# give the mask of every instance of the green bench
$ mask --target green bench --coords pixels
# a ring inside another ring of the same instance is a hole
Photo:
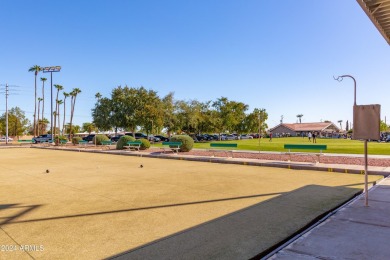
[[[62,145],[66,145],[68,141],[69,140],[60,139],[60,140],[59,144]]]
[[[236,143],[210,143],[210,148],[237,148],[238,146],[238,144]],[[233,150],[219,149],[210,149],[208,150],[213,152],[213,157],[215,157],[215,153],[218,152],[224,152],[231,153],[231,156],[229,157],[233,158]]]
[[[139,151],[141,147],[142,142],[140,141],[128,141],[126,144],[128,145],[122,147],[129,150],[135,150]]]
[[[284,147],[284,149],[288,149],[287,155],[288,153],[291,162],[291,150],[315,150],[320,152],[318,153],[314,154],[318,157],[318,160],[315,162],[319,163],[320,161],[320,156],[322,155],[322,151],[325,150],[327,150],[327,145],[315,144],[285,144]],[[295,154],[297,154],[296,152]]]
[[[164,154],[166,150],[170,150],[174,152],[178,153],[178,151],[179,151],[182,144],[182,142],[162,142],[164,152]]]
[[[101,141],[101,143],[103,146],[104,147],[110,149],[110,145],[114,144],[113,143],[111,140],[107,140],[105,141]]]
[[[20,144],[25,143],[31,143],[34,141],[30,140],[18,140],[18,143],[22,143]]]
[[[88,143],[88,141],[83,140],[79,140],[78,143],[80,147],[86,147]]]

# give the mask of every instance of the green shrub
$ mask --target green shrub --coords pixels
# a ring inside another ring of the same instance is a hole
[[[64,136],[55,136],[54,139],[55,144],[58,145],[60,142],[60,140],[66,140],[68,139]]]
[[[97,134],[99,135],[95,135],[92,140],[92,143],[97,145],[101,145],[102,143],[100,142],[104,141],[108,141],[110,140],[106,135],[102,134]]]
[[[80,143],[78,142],[82,140],[82,138],[78,136],[77,137],[73,137],[72,140],[72,144],[77,145]]]
[[[191,150],[192,150],[194,142],[194,141],[190,136],[186,135],[175,135],[177,136],[173,136],[170,138],[170,142],[182,142],[182,144],[180,148],[180,152],[187,152]]]
[[[117,143],[116,145],[116,149],[118,150],[122,150],[124,145],[125,147],[127,144],[127,142],[131,141],[135,141],[135,138],[131,136],[126,135],[121,137],[120,138]]]
[[[142,142],[141,143],[140,150],[145,150],[150,148],[150,142],[146,139],[139,139],[137,140]]]

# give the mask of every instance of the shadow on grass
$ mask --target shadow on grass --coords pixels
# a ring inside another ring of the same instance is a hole
[[[352,188],[344,186],[332,187],[313,185],[309,185],[246,208],[199,225],[162,238],[110,257],[117,259],[240,259],[261,258],[305,229],[336,208],[340,206],[361,192],[361,189]]]

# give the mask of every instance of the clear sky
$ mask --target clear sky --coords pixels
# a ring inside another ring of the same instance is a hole
[[[286,123],[296,123],[298,114],[303,114],[302,122],[334,121],[343,120],[343,129],[347,120],[352,121],[353,89],[353,80],[347,79],[340,83],[332,79],[334,75],[351,74],[357,79],[357,104],[382,104],[381,116],[390,122],[390,71],[390,48],[355,0],[325,0],[321,1],[305,0],[294,1],[236,0],[153,0],[138,1],[134,0],[54,1],[1,0],[0,5],[1,15],[0,36],[0,83],[21,86],[9,96],[9,107],[19,106],[32,121],[34,108],[34,74],[27,70],[35,64],[42,66],[61,65],[62,71],[53,75],[53,84],[61,84],[67,92],[76,87],[82,90],[76,105],[74,123],[92,122],[91,113],[97,92],[110,97],[111,90],[119,85],[152,89],[158,92],[161,97],[173,91],[177,99],[185,100],[196,99],[200,101],[215,100],[221,96],[248,104],[251,112],[254,108],[265,108],[269,114],[268,126],[272,127],[278,124],[282,114]],[[0,114],[5,112],[5,96],[0,98]],[[50,88],[46,87],[46,97],[50,96]],[[49,73],[38,76],[50,78]],[[46,102],[47,118],[49,104]]]

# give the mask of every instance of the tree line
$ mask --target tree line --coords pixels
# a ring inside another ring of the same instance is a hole
[[[174,93],[170,93],[160,98],[155,90],[148,90],[143,87],[136,88],[125,86],[120,86],[113,89],[110,97],[104,97],[99,93],[95,94],[96,102],[92,112],[93,123],[100,130],[104,131],[121,129],[135,133],[138,130],[156,134],[165,131],[169,135],[173,133],[240,133],[259,132],[259,125],[262,131],[268,128],[266,121],[268,118],[268,114],[265,109],[254,108],[252,112],[248,113],[249,106],[244,103],[230,100],[226,97],[222,97],[212,101],[201,102],[197,100],[175,100]]]

